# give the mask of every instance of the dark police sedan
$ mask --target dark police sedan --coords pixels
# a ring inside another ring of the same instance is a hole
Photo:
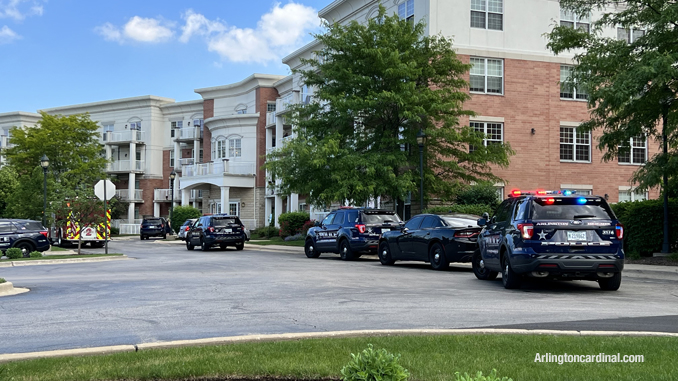
[[[392,265],[396,260],[419,261],[429,262],[434,270],[442,270],[448,267],[450,262],[470,262],[477,249],[477,239],[481,228],[476,224],[480,216],[465,214],[452,214],[446,215],[422,214],[414,217],[406,223],[402,231],[392,231],[383,233],[379,245],[378,256],[383,265]]]

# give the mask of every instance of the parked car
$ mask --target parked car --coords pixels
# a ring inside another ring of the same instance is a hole
[[[470,262],[477,249],[477,238],[482,228],[477,225],[478,216],[466,214],[434,215],[436,214],[420,214],[410,219],[401,231],[397,230],[383,233],[379,242],[379,249],[378,254],[380,261],[383,265],[391,265],[397,260],[421,261],[430,263],[432,268],[438,270],[446,269],[450,262]]]
[[[167,220],[163,217],[147,217],[142,220],[140,231],[140,240],[147,239],[151,237],[161,237],[166,240],[167,234],[172,234],[171,228]]]
[[[15,219],[0,219],[0,250],[3,254],[7,249],[14,248],[18,248],[22,250],[24,257],[26,257],[33,251],[43,252],[49,250],[50,246],[50,242],[48,239],[48,230],[43,226],[41,222],[31,220]]]
[[[621,275],[624,265],[623,241],[624,229],[603,197],[568,195],[555,191],[522,192],[513,190],[511,196],[500,204],[491,220],[480,219],[477,224],[484,227],[479,238],[479,251],[472,261],[474,273],[478,279],[485,280],[494,279],[500,271],[504,287],[510,289],[519,287],[524,277],[572,280],[576,279],[597,281],[602,290],[617,290],[621,283]]]
[[[200,246],[203,251],[207,251],[213,246],[218,245],[221,250],[225,250],[228,245],[233,246],[238,250],[243,250],[246,238],[245,227],[237,216],[225,214],[212,215],[200,217],[186,234],[186,244],[187,250],[193,250],[195,246]]]
[[[178,235],[179,240],[180,240],[184,241],[186,237],[186,233],[190,230],[192,226],[198,219],[196,218],[194,219],[187,219],[182,225],[179,230]]]
[[[322,252],[339,253],[342,260],[352,260],[358,258],[364,253],[376,253],[381,235],[383,233],[393,230],[399,231],[402,227],[402,221],[395,211],[377,209],[344,207],[329,214],[308,231],[305,242],[305,253],[308,258],[318,258]]]

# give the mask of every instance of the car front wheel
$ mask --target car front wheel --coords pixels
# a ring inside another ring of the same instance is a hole
[[[244,240],[235,244],[236,250],[238,250],[239,251],[244,249]]]
[[[389,244],[385,241],[382,241],[379,246],[378,255],[380,261],[382,265],[392,265],[396,262],[392,258],[392,257]]]
[[[187,238],[186,243],[187,250],[194,250],[194,248],[195,248],[193,244],[191,244],[190,239],[189,241]]]
[[[472,265],[473,271],[477,279],[482,280],[493,280],[498,276],[498,272],[490,270],[485,267],[484,261],[479,251],[476,251],[472,259]]]
[[[307,239],[305,243],[304,249],[305,253],[308,258],[317,258],[319,257],[321,253],[317,251],[314,244],[312,239]]]
[[[201,240],[201,250],[204,251],[208,251],[210,247],[209,245],[204,242],[204,240]]]

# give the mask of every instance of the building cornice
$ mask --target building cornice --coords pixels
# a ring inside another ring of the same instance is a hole
[[[301,65],[300,57],[311,52],[316,50],[322,46],[322,43],[318,40],[313,40],[313,41],[300,48],[283,58],[282,62],[287,65],[291,68],[295,68]]]
[[[174,99],[148,95],[144,96],[117,99],[106,101],[97,102],[50,108],[39,110],[48,114],[74,114],[117,111],[120,110],[126,110],[149,107],[158,107],[170,103],[175,103]]]
[[[250,91],[260,87],[274,87],[275,82],[285,77],[284,75],[261,74],[255,73],[239,82],[227,85],[212,87],[196,89],[194,91],[202,96],[203,99],[213,99],[233,96],[239,93]]]
[[[0,114],[0,124],[17,123],[17,122],[22,123],[28,122],[29,123],[37,123],[41,118],[41,114],[19,111],[15,112],[4,113]]]
[[[260,116],[260,113],[253,113],[251,114],[235,114],[223,116],[219,116],[211,118],[205,119],[205,126],[211,131],[213,131],[222,128],[234,127],[251,126],[256,125]]]

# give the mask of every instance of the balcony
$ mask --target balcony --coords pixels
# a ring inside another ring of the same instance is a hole
[[[272,111],[274,112],[267,112],[266,117],[266,124],[267,126],[271,126],[276,124],[276,112]]]
[[[129,160],[123,160],[121,161],[116,161],[109,163],[107,168],[107,172],[114,173],[129,173],[133,172],[137,173],[144,173],[145,163],[143,160],[136,160],[133,162]]]
[[[0,149],[9,148],[10,148],[9,139],[9,137],[4,135],[0,136]]]
[[[298,92],[294,92],[285,96],[276,100],[276,114],[278,115],[287,112],[293,104],[299,103],[298,100]]]
[[[194,127],[186,127],[178,129],[175,129],[175,141],[182,142],[187,142],[202,139],[203,137],[203,132],[200,126],[196,126]]]
[[[155,189],[154,192],[154,201],[157,202],[170,202],[172,197],[172,190],[170,189]],[[180,202],[180,191],[175,191],[174,194],[174,201],[176,202]]]
[[[189,165],[183,168],[183,177],[207,176],[220,175],[254,175],[256,171],[256,166],[254,162],[240,162],[218,161],[220,162],[215,162],[199,164]]]
[[[109,131],[103,136],[103,140],[105,144],[114,145],[129,144],[130,143],[145,144],[145,131],[133,130],[128,130],[126,131],[121,131],[113,132]]]
[[[116,190],[116,196],[122,200],[125,201],[143,202],[143,190],[136,189],[133,191],[131,195],[128,189],[122,189],[120,190]]]
[[[185,159],[180,159],[179,162],[182,167],[191,165],[195,164],[193,158],[183,158]]]

